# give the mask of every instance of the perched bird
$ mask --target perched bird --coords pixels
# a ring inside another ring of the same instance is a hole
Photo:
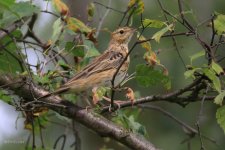
[[[112,85],[112,79],[117,70],[121,64],[122,63],[123,63],[115,78],[114,83],[115,86],[119,84],[124,78],[126,76],[130,61],[129,56],[123,64],[124,59],[128,53],[128,44],[132,36],[136,30],[132,28],[128,27],[121,27],[111,33],[111,39],[109,43],[108,48],[105,50],[103,54],[102,54],[96,58],[79,72],[67,82],[60,87],[60,88],[53,92],[43,96],[37,99],[47,97],[53,94],[57,94],[71,92],[79,92],[84,91],[88,89],[91,89],[96,88],[100,86],[107,86],[111,87]]]

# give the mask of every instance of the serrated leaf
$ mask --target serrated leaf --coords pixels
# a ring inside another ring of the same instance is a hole
[[[225,105],[217,109],[216,116],[217,122],[223,130],[225,134]]]
[[[204,74],[211,80],[216,91],[217,90],[220,94],[221,92],[221,85],[220,80],[218,76],[216,76],[215,72],[213,70],[206,68],[208,69],[203,69]]]
[[[52,1],[54,6],[59,13],[63,16],[65,16],[69,15],[69,8],[68,7],[65,3],[60,0],[54,0]]]
[[[194,60],[198,59],[200,57],[205,56],[205,51],[203,50],[201,51],[200,51],[197,53],[191,56],[190,57],[191,64],[192,64]]]
[[[219,104],[217,105],[222,105],[223,100],[225,96],[225,91],[223,91],[217,95],[214,100],[214,103]],[[224,113],[224,115],[225,115],[225,114]]]
[[[217,32],[217,34],[221,35],[222,34],[225,32],[225,15],[221,14],[219,14],[217,13],[216,19],[214,21],[214,27]]]
[[[171,24],[166,27],[155,33],[152,37],[152,39],[153,39],[157,42],[159,43],[161,38],[167,31],[172,30],[173,24]]]
[[[163,22],[159,20],[145,19],[143,20],[143,24],[145,28],[148,27],[157,28],[161,28],[165,25],[164,22]],[[138,27],[140,28],[143,26]]]
[[[138,15],[144,12],[144,4],[143,0],[130,0],[128,4],[128,8],[129,10],[130,8],[129,13],[133,13],[134,15]],[[134,6],[135,4],[136,6],[137,7]],[[134,9],[136,10],[133,10]]]
[[[222,67],[218,64],[213,61],[212,62],[211,66],[214,71],[218,74],[220,74],[224,72]]]
[[[166,89],[170,89],[171,87],[171,82],[168,76],[164,75],[163,72],[164,71],[158,70],[154,70],[154,68],[152,67],[147,66],[143,64],[140,64],[136,66],[136,79],[138,83],[139,84],[145,87],[150,87],[148,86],[156,85],[160,83],[163,84]]]
[[[76,33],[79,32],[86,33],[90,33],[92,31],[91,28],[90,28],[84,24],[81,20],[71,17],[68,17],[66,20],[67,24],[67,28],[71,30]]]

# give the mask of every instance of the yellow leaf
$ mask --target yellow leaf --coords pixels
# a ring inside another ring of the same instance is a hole
[[[64,16],[68,16],[69,14],[69,9],[67,5],[63,2],[60,0],[53,0],[53,3],[57,11],[60,12],[61,15]]]
[[[126,93],[127,91],[126,96],[131,102],[133,106],[133,104],[135,99],[135,96],[133,90],[131,88],[127,88],[127,89]]]
[[[77,19],[72,17],[68,17],[66,20],[67,24],[67,28],[73,31],[74,32],[91,33],[90,32],[92,31],[91,28],[90,28],[87,26],[81,21]]]
[[[147,42],[141,43],[141,46],[148,51],[152,51],[150,42],[149,41],[145,41]],[[144,41],[147,39],[143,36],[140,36],[139,39],[139,41]],[[139,35],[138,34],[138,36],[139,36]]]
[[[156,64],[160,64],[160,61],[158,59],[156,54],[154,53],[156,52],[150,51],[152,52],[147,52],[144,54],[144,58],[147,63],[151,66],[155,66]]]

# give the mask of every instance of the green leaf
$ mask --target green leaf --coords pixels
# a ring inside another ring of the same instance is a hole
[[[221,35],[222,34],[225,32],[225,15],[217,13],[216,19],[214,21],[214,27],[217,32],[217,34]]]
[[[220,74],[224,72],[221,66],[213,61],[212,62],[211,66],[214,71],[218,74]]]
[[[197,53],[191,56],[190,57],[191,65],[193,62],[193,61],[200,57],[205,56],[205,51],[203,50],[201,51],[200,51]]]
[[[159,43],[160,41],[160,39],[167,31],[172,30],[173,24],[171,24],[166,27],[155,33],[152,37],[152,39],[153,39],[157,42]]]
[[[84,45],[88,46],[87,47],[87,51],[85,55],[85,59],[86,58],[94,57],[100,55],[99,51],[96,49],[93,43],[94,42],[92,42],[88,40],[84,40]]]
[[[136,79],[138,83],[139,84],[145,87],[150,87],[148,86],[156,85],[160,83],[162,83],[166,89],[170,89],[171,87],[171,82],[168,76],[164,75],[162,71],[160,70],[154,70],[154,68],[153,67],[149,67],[143,64],[140,64],[136,66]]]
[[[88,20],[91,21],[94,15],[95,9],[95,4],[93,3],[89,3],[87,7],[88,16]]]
[[[214,103],[219,104],[217,105],[222,105],[223,100],[225,96],[225,91],[223,91],[217,95],[214,100]],[[225,115],[225,114],[224,113],[224,115]]]
[[[36,75],[32,76],[34,77],[34,82],[35,80],[38,84],[43,85],[49,85],[51,82],[51,80],[50,80],[48,75],[47,74],[43,76]]]
[[[0,90],[0,99],[9,104],[11,103],[12,99],[12,98],[7,91],[3,90]]]
[[[144,18],[143,23],[144,27],[160,28],[161,28],[165,25],[164,22],[163,22],[159,20],[145,19]],[[143,26],[138,27],[140,28]]]
[[[197,70],[193,69],[190,69],[192,70],[188,70],[184,72],[185,79],[189,78],[194,77],[194,72]]]
[[[223,130],[225,134],[225,105],[217,109],[216,116],[217,122]]]
[[[141,124],[139,122],[135,121],[137,118],[138,117],[134,114],[135,115],[129,115],[129,117],[122,111],[119,110],[117,114],[118,114],[117,116],[113,118],[113,121],[128,129],[129,129],[133,132],[134,132],[144,135],[148,134],[147,133],[145,127]]]
[[[61,67],[65,70],[70,70],[72,68],[62,60],[59,60],[58,63],[60,67]]]
[[[51,37],[51,41],[52,45],[54,45],[56,41],[61,37],[59,36],[63,33],[61,33],[63,29],[64,25],[63,24],[63,20],[62,22],[61,18],[59,18],[54,22],[53,27],[53,33]]]
[[[221,92],[221,85],[219,77],[217,76],[216,75],[214,71],[210,69],[206,68],[204,70],[203,68],[203,73],[211,80],[216,91],[217,90],[220,94]]]
[[[110,90],[110,89],[106,87],[101,86],[97,88],[97,94],[99,99],[100,99],[104,98],[102,97],[105,96],[106,92]]]
[[[79,57],[84,57],[85,55],[84,50],[84,46],[82,45],[76,45],[72,42],[67,42],[65,48],[66,51],[71,52],[72,52],[73,55]]]
[[[185,79],[193,77],[191,78],[195,78],[194,73],[198,71],[198,72],[202,72],[202,68],[195,68],[185,71],[185,74],[184,72]]]
[[[4,11],[2,10],[7,9],[9,10],[11,6],[15,4],[15,0],[0,0],[0,8],[1,10],[0,11]]]
[[[15,3],[14,5],[10,5],[10,7],[6,10],[3,12],[3,17],[0,21],[0,26],[2,26],[3,27],[12,23],[15,21],[27,16],[32,16],[34,12],[35,13],[37,13],[41,10],[39,8],[33,5],[29,2],[21,2],[19,3]]]
[[[0,45],[4,46],[3,48],[2,46],[2,51],[0,51],[0,69],[3,73],[4,72],[15,74],[22,71],[22,57],[17,53],[22,51],[20,51],[20,47],[13,42],[11,38],[7,35],[2,39],[0,41]],[[18,30],[15,31],[10,34],[17,39],[18,39],[22,37],[22,33]],[[25,55],[23,58],[25,59]],[[21,54],[22,56],[22,53]]]
[[[144,12],[144,4],[143,0],[130,0],[130,2],[128,4],[128,9],[130,9],[129,11],[129,15],[131,13],[133,13],[133,15],[138,15]],[[137,6],[134,6],[135,5]]]
[[[129,123],[129,126],[131,130],[136,132],[142,135],[145,135],[146,134],[146,130],[144,126],[138,122],[136,122],[133,115],[131,115],[131,117],[130,115],[128,119]]]

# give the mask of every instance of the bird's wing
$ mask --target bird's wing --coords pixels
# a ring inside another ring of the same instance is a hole
[[[67,82],[64,85],[70,84],[72,82],[79,79],[86,78],[94,74],[102,72],[107,70],[114,69],[118,68],[118,67],[122,62],[124,58],[124,55],[118,51],[106,51],[106,52],[102,54],[102,55],[98,57],[88,65],[84,68],[72,78]]]

